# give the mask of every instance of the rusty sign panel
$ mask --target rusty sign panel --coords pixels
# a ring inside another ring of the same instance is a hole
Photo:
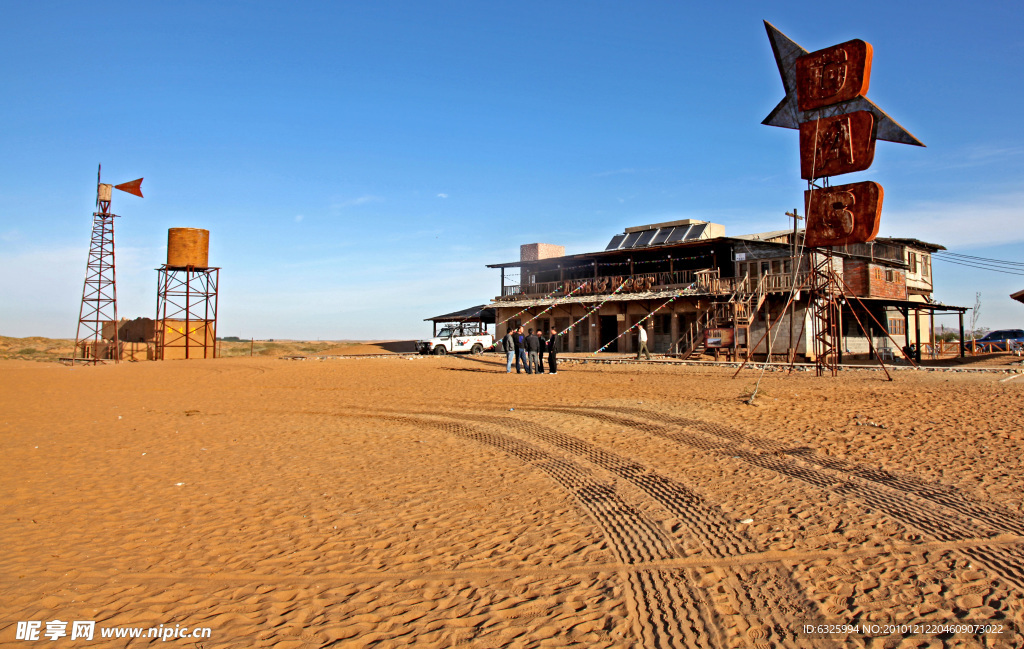
[[[798,105],[799,111],[807,111],[854,99],[866,95],[869,86],[872,56],[872,45],[857,39],[798,57],[795,62]]]
[[[715,348],[732,347],[734,340],[734,329],[730,328],[713,328],[705,330],[705,346],[708,348]]]
[[[883,197],[883,189],[879,184],[869,181],[805,191],[805,207],[807,218],[805,244],[811,247],[836,246],[872,241],[878,233]]]
[[[875,120],[873,114],[867,111],[859,111],[820,119],[800,124],[800,143],[801,177],[808,180],[865,170],[872,165],[875,147]]]

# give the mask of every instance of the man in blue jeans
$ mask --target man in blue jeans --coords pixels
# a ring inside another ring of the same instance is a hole
[[[513,340],[512,329],[509,327],[502,341],[502,345],[507,357],[506,373],[511,373],[512,364],[515,358],[515,345]]]
[[[523,333],[523,327],[519,326],[514,336],[514,340],[516,355],[516,367],[517,373],[521,373],[520,368],[520,360],[529,375],[531,373],[527,357],[526,344],[526,337]]]

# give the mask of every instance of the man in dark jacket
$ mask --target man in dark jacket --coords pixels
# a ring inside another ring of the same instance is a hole
[[[516,329],[516,332],[513,337],[516,360],[516,369],[517,373],[521,373],[520,362],[526,366],[527,373],[529,373],[529,368],[526,353],[526,338],[523,333],[523,329],[521,326]]]
[[[547,340],[547,345],[546,349],[548,357],[549,374],[553,375],[557,373],[557,352],[558,336],[554,327],[552,325]]]
[[[539,355],[541,344],[540,339],[531,327],[526,340],[526,344],[528,355],[527,373],[542,373],[542,368],[539,367]]]

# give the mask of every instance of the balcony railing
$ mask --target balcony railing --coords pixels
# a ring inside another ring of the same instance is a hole
[[[612,294],[620,285],[623,285],[619,293],[631,293],[675,287],[684,287],[696,282],[696,271],[684,270],[680,271],[611,276],[600,276],[596,278],[570,279],[560,281],[533,283],[517,285],[505,285],[502,297],[516,298],[535,298],[549,296],[556,298],[571,294],[577,296],[592,294]]]
[[[721,278],[717,270],[688,270],[579,279],[505,286],[502,295],[506,300],[547,298],[556,299],[571,294],[575,297],[593,294],[611,294],[622,284],[622,288],[619,293],[632,293],[693,287],[695,293],[717,295],[730,295],[735,292],[752,293],[758,289],[759,283],[764,283],[764,292],[780,292],[792,290],[794,277],[790,274],[767,274],[759,278]],[[802,286],[806,277],[806,272],[796,275],[796,286]]]

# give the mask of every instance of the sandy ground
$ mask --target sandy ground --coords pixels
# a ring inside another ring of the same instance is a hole
[[[878,372],[847,372],[837,379],[765,373],[755,406],[744,404],[758,377],[751,369],[733,381],[730,369],[655,365],[570,365],[554,376],[507,375],[494,357],[396,357],[294,361],[248,358],[76,367],[25,361],[0,361],[0,451],[4,456],[0,574],[0,646],[35,646],[16,639],[18,621],[96,621],[95,640],[61,638],[54,646],[321,647],[828,647],[1024,646],[1021,632],[968,639],[930,634],[821,638],[804,635],[802,625],[974,621],[1024,628],[1024,437],[1021,402],[1024,379],[993,373],[899,372],[891,384]],[[100,640],[102,628],[210,628],[211,638]]]

